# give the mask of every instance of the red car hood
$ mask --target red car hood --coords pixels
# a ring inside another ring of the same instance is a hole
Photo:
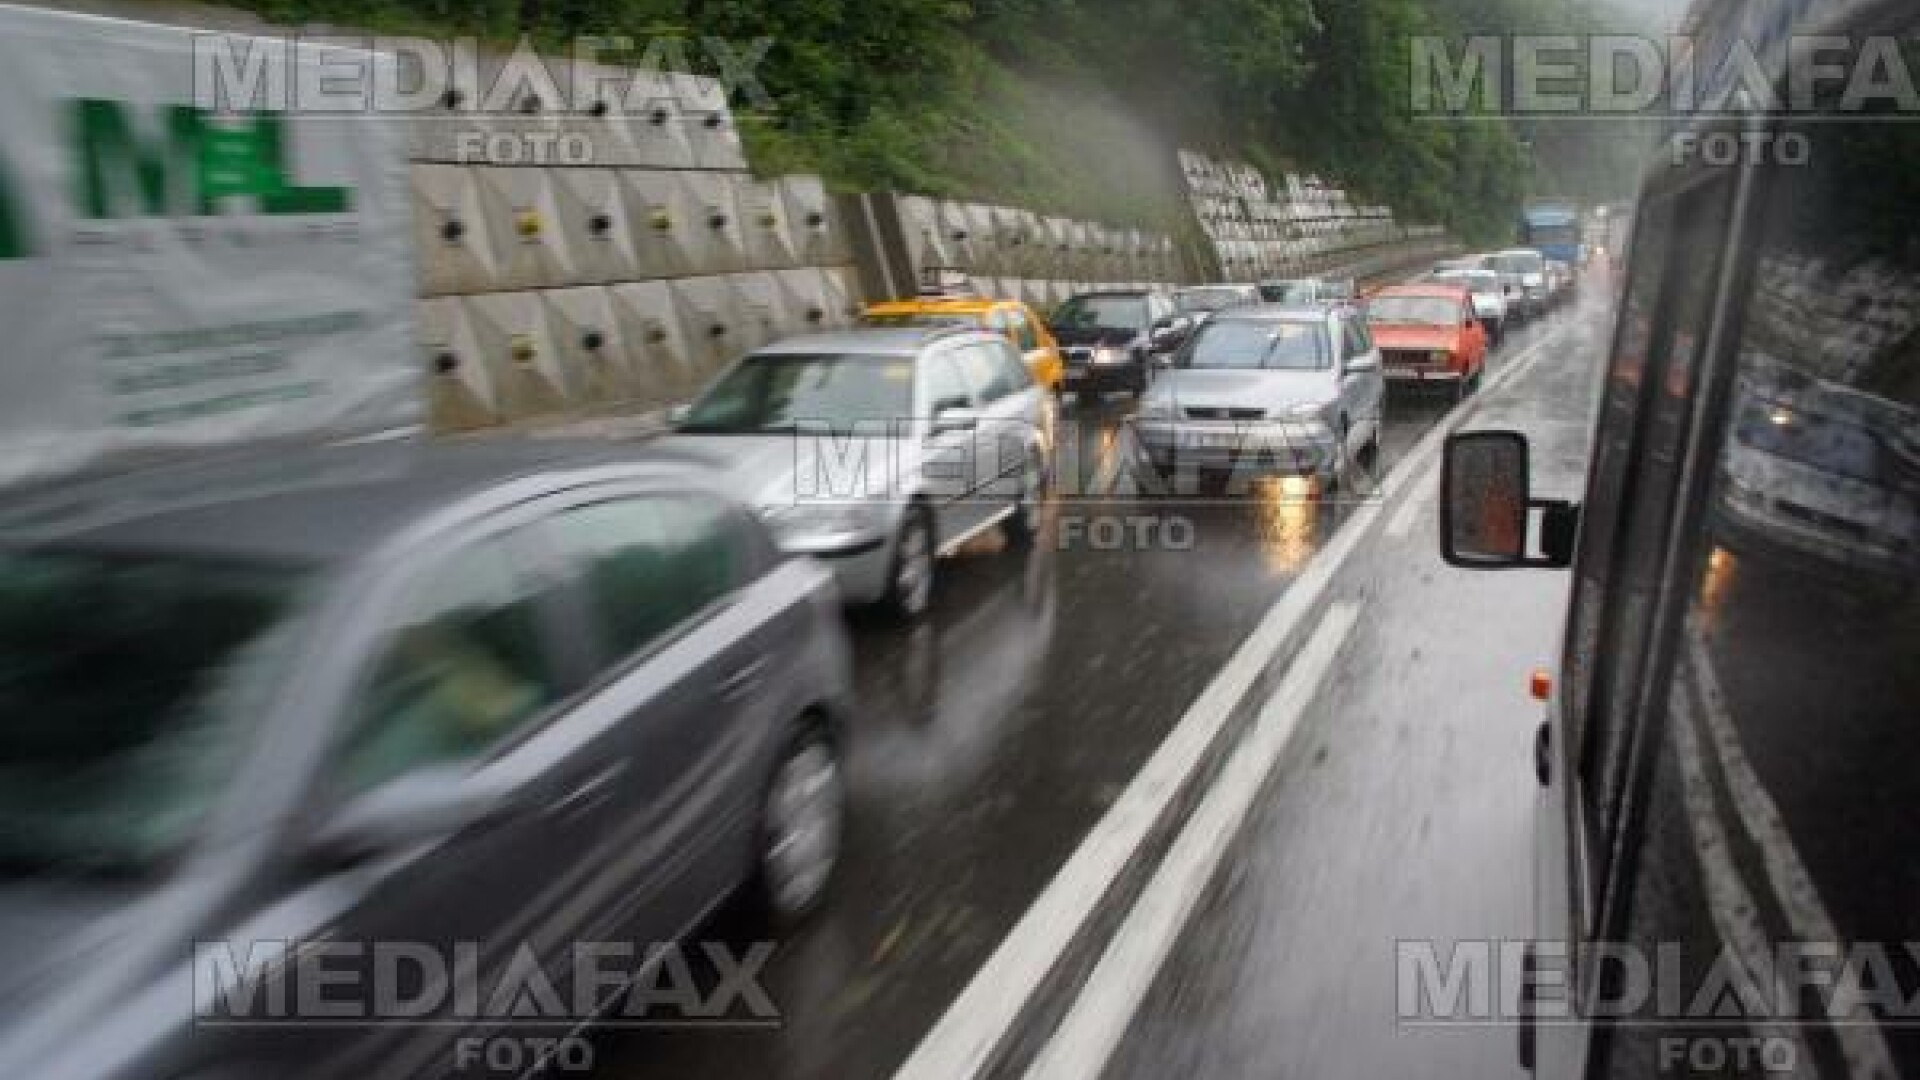
[[[1370,324],[1370,330],[1375,342],[1380,348],[1402,350],[1443,350],[1456,351],[1463,347],[1460,334],[1456,328],[1414,325]]]

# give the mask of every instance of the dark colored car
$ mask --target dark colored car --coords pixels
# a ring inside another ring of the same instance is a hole
[[[511,1015],[516,1034],[530,1015],[566,1034],[584,1020],[577,964],[586,943],[630,946],[592,991],[611,995],[731,897],[743,896],[778,922],[817,903],[837,855],[843,815],[837,729],[848,708],[849,657],[831,574],[811,561],[783,557],[756,520],[671,456],[568,445],[504,443],[346,447],[152,472],[71,488],[9,510],[0,539],[0,864],[0,946],[5,956],[0,1073],[25,1077],[441,1076],[463,1071],[455,1047],[508,1024],[491,995],[506,979],[543,977],[555,995]],[[392,1009],[439,987],[441,1008],[394,1016]],[[404,946],[413,964],[382,976],[376,954]],[[301,989],[317,969],[333,980],[320,997]]]
[[[1911,328],[1920,314],[1920,250],[1910,243],[1920,197],[1920,130],[1880,104],[1862,107],[1833,83],[1791,113],[1701,120],[1684,138],[1734,140],[1754,127],[1805,148],[1793,161],[1756,154],[1731,167],[1662,153],[1641,194],[1585,488],[1575,504],[1537,497],[1527,486],[1527,442],[1516,432],[1472,432],[1450,443],[1443,480],[1443,543],[1450,562],[1475,567],[1570,566],[1572,604],[1533,764],[1540,784],[1536,940],[1527,947],[1520,1013],[1521,1061],[1543,1077],[1920,1076],[1919,936],[1920,725],[1920,526],[1920,357]],[[1789,33],[1837,34],[1840,41],[1906,40],[1920,25],[1912,4],[1840,2],[1768,22],[1778,41],[1741,43],[1777,63],[1765,74],[1776,86],[1803,85],[1816,60],[1784,45]],[[1699,40],[1731,41],[1755,28],[1750,3],[1711,0],[1689,16]]]
[[[1113,291],[1078,294],[1057,307],[1048,326],[1060,345],[1066,368],[1064,389],[1089,394],[1122,389],[1139,396],[1149,385],[1155,358],[1179,348],[1193,328],[1193,321],[1177,312],[1170,298],[1148,291]]]

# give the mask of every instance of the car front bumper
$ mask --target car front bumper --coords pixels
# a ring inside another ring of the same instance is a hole
[[[1338,458],[1335,435],[1324,424],[1305,422],[1234,425],[1176,420],[1137,419],[1131,424],[1138,448],[1155,470],[1163,474],[1186,470],[1212,472],[1240,472],[1258,475],[1325,475],[1332,471]]]
[[[1131,360],[1123,363],[1091,364],[1068,363],[1063,372],[1062,390],[1077,392],[1099,392],[1116,389],[1130,389],[1142,384],[1146,378],[1146,365],[1143,361]]]

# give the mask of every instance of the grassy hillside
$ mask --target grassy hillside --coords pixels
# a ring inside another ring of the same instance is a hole
[[[1515,129],[1503,120],[1450,121],[1410,116],[1410,44],[1415,35],[1488,31],[1573,32],[1598,26],[1606,9],[1552,0],[427,0],[253,0],[250,7],[279,22],[326,21],[410,32],[475,33],[505,41],[523,29],[555,49],[579,35],[769,37],[775,42],[759,72],[775,107],[742,120],[756,164],[769,171],[816,170],[843,188],[889,188],[1004,202],[1057,212],[1165,226],[1181,218],[1172,151],[1180,146],[1328,175],[1414,220],[1439,221],[1469,239],[1504,239],[1527,186],[1574,186],[1555,173],[1559,159],[1578,160],[1581,175],[1620,172],[1579,133]]]

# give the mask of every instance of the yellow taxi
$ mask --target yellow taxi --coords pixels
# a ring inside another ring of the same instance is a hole
[[[1022,302],[967,295],[942,295],[868,305],[861,320],[869,326],[934,326],[951,325],[983,328],[1006,335],[1021,352],[1035,382],[1055,394],[1060,393],[1064,377],[1064,362],[1056,341],[1032,309]]]

